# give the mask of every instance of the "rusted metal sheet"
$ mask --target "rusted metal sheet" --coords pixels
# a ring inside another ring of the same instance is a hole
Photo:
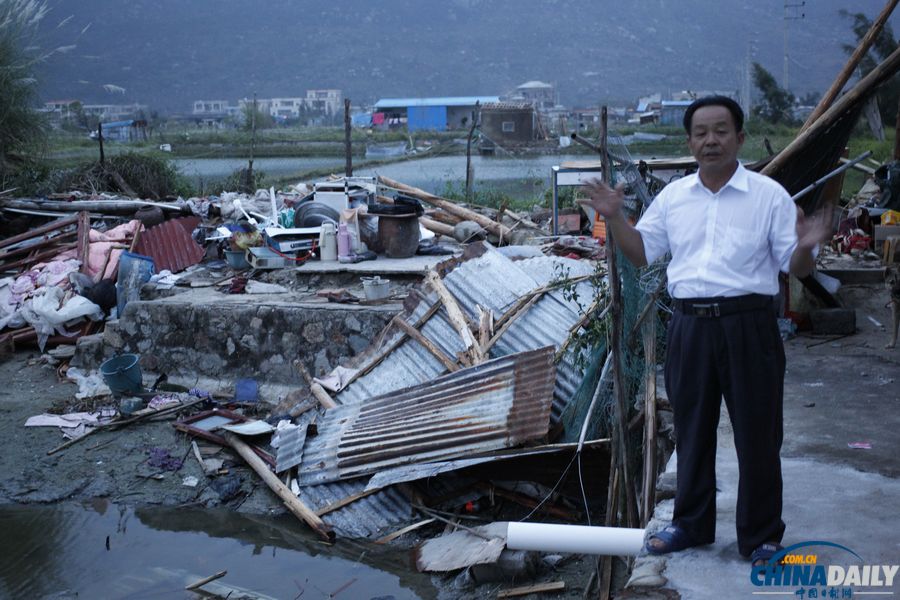
[[[136,251],[140,254],[153,258],[156,271],[168,270],[174,273],[181,271],[200,262],[204,255],[204,250],[191,237],[191,233],[200,221],[199,217],[191,216],[166,221],[141,233]]]
[[[555,374],[552,346],[493,360],[440,377],[431,382],[370,399],[358,404],[341,406],[329,411],[320,426],[318,435],[307,442],[299,472],[299,484],[312,485],[370,474],[391,466],[467,456],[514,446],[547,435]]]

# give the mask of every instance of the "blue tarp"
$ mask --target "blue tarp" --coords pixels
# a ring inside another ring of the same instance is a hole
[[[408,120],[407,125],[409,131],[424,130],[444,131],[447,127],[447,106],[408,106],[407,116]]]

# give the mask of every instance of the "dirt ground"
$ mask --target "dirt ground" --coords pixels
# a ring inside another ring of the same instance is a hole
[[[232,466],[230,476],[207,481],[190,450],[190,438],[176,431],[169,421],[139,424],[116,432],[100,432],[53,456],[46,452],[65,441],[55,427],[24,428],[27,417],[63,407],[72,402],[77,386],[57,377],[56,368],[47,364],[35,350],[0,356],[0,437],[3,441],[0,456],[0,503],[49,503],[106,498],[113,502],[136,506],[151,505],[208,507],[223,506],[250,514],[284,513],[281,503],[246,467]],[[846,337],[799,335],[786,343],[788,366],[785,395],[785,436],[784,457],[813,457],[866,472],[875,472],[894,479],[900,475],[900,384],[900,348],[885,349],[891,318],[883,285],[844,286],[838,294],[845,306],[857,309],[857,333]],[[567,590],[556,597],[580,598],[591,568],[591,558],[572,558],[554,568],[544,567],[541,581],[566,580]],[[175,473],[148,466],[152,448],[162,448],[185,465]],[[436,578],[436,597],[478,597],[480,592],[459,589],[451,578]],[[670,589],[647,592],[629,591],[619,597],[673,597]],[[190,475],[200,480],[198,487],[187,487],[182,480]],[[870,445],[867,449],[851,448],[855,444]]]

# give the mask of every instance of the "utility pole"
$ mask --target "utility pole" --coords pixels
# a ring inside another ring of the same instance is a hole
[[[803,19],[806,15],[801,11],[805,5],[805,0],[800,2],[784,2],[784,52],[783,75],[783,87],[785,91],[789,91],[789,44],[788,39],[789,25],[789,21]]]
[[[351,100],[348,98],[344,98],[344,118],[345,140],[345,176],[348,177],[352,176],[352,157],[351,134]]]

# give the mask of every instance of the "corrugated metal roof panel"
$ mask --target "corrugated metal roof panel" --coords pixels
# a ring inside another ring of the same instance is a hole
[[[323,520],[334,528],[336,533],[343,537],[364,538],[386,533],[397,526],[410,520],[412,512],[409,500],[395,485],[368,496],[357,500],[339,509],[322,516]],[[298,497],[315,512],[333,503],[364,491],[368,477],[321,485],[302,487]]]
[[[437,97],[415,98],[388,98],[380,99],[374,104],[375,109],[426,106],[474,106],[478,101],[482,104],[490,102],[499,102],[499,96],[473,96],[469,97]]]
[[[398,392],[370,399],[353,406],[345,405],[329,411],[320,426],[318,435],[307,443],[304,461],[297,475],[302,486],[369,474],[390,466],[416,462],[433,461],[510,447],[545,435],[548,430],[555,368],[552,363],[553,348],[548,347],[492,360],[443,376],[431,382]]]
[[[169,270],[175,273],[200,262],[204,255],[204,250],[191,237],[190,233],[199,223],[199,217],[192,216],[169,220],[142,232],[136,250],[140,254],[153,258],[157,273],[163,270]]]

